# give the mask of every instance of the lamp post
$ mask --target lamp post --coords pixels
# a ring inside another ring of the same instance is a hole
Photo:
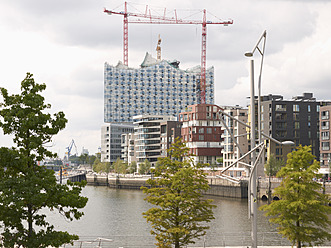
[[[250,186],[250,194],[248,198],[249,200],[249,206],[250,211],[249,216],[252,220],[252,228],[251,232],[252,244],[251,248],[257,248],[257,189],[256,185],[257,175],[257,169],[252,169],[250,177],[251,178],[249,188]],[[258,86],[258,143],[260,144],[262,140],[261,139],[261,93],[261,79],[263,63],[266,38],[266,31],[264,31],[262,35],[251,52],[244,53],[246,57],[253,57],[255,51],[258,50],[261,56],[262,56],[261,61],[259,77]],[[251,149],[254,149],[256,144],[255,135],[255,102],[254,79],[254,61],[252,58],[250,61],[250,99],[251,121]],[[252,168],[254,168],[256,157],[256,151],[252,152],[251,161]],[[262,49],[258,48],[261,42],[263,38],[263,45]]]

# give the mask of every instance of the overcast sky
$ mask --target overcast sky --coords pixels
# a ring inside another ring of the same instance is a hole
[[[62,158],[69,144],[74,138],[79,155],[83,147],[88,149],[91,155],[95,153],[100,145],[100,128],[103,123],[103,70],[105,61],[115,66],[119,60],[123,60],[122,40],[123,26],[123,17],[119,15],[105,15],[103,8],[119,11],[124,10],[124,2],[117,0],[12,0],[0,2],[0,86],[8,89],[10,94],[19,92],[20,82],[24,79],[27,72],[33,73],[36,81],[47,85],[47,89],[43,94],[52,106],[52,112],[63,110],[69,120],[67,128],[54,137],[52,148]],[[201,0],[139,0],[134,2],[129,2],[129,12],[143,12],[148,4],[155,14],[163,14],[162,8],[166,7],[169,12],[177,8],[178,18],[202,19],[202,14],[199,10],[207,9],[207,19],[214,21],[215,16],[223,20],[233,19],[234,24],[227,27],[219,25],[208,25],[207,30],[207,67],[215,66],[215,103],[219,105],[236,105],[247,106],[249,93],[249,60],[243,56],[245,52],[252,50],[263,31],[267,29],[267,38],[262,80],[262,94],[282,94],[287,100],[304,92],[312,92],[317,99],[331,99],[331,14],[331,1],[313,0]],[[162,58],[169,60],[177,59],[181,62],[180,69],[186,69],[200,64],[201,44],[201,25],[165,25],[129,24],[129,66],[138,68],[147,52],[156,57],[156,45],[159,33],[162,39]],[[0,146],[11,146],[11,138],[4,136],[0,129]],[[260,64],[260,56],[255,56],[256,65]]]

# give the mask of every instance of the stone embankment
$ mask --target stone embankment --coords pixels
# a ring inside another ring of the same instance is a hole
[[[146,181],[151,177],[149,176],[118,175],[116,174],[105,174],[87,173],[86,176],[87,183],[90,185],[101,186],[107,186],[112,188],[125,189],[139,189],[143,186],[147,187],[149,186]],[[209,195],[236,198],[248,198],[248,181],[246,178],[242,178],[239,182],[231,181],[221,178],[213,176],[208,176],[208,182],[211,188],[204,194]],[[262,178],[258,180],[257,186],[258,188],[258,198],[266,200],[268,195],[268,178]],[[274,178],[271,182],[271,188],[272,190],[280,184],[280,179]],[[325,193],[331,195],[331,182],[324,183],[325,189]]]

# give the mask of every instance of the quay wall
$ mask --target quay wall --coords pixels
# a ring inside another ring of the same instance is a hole
[[[109,174],[108,176],[105,174],[86,174],[87,185],[103,186],[107,186],[112,188],[125,189],[139,189],[143,186],[148,187],[150,186],[145,182],[151,177],[122,177],[114,175]],[[211,188],[204,194],[206,195],[221,196],[225,197],[238,198],[247,198],[247,182],[243,181],[239,183],[233,183],[223,179],[219,178],[208,178],[208,182]]]

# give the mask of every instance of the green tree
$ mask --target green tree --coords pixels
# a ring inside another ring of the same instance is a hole
[[[139,174],[143,174],[141,175],[145,174],[150,173],[151,165],[150,161],[147,159],[145,159],[144,162],[139,165]]]
[[[270,154],[269,158],[267,162],[264,167],[265,167],[265,172],[268,177],[268,193],[267,191],[268,197],[268,203],[272,202],[271,201],[272,194],[271,193],[271,177],[275,176],[285,163],[284,164],[284,160],[277,160],[274,154]]]
[[[151,223],[152,227],[151,234],[155,235],[157,247],[173,247],[178,248],[195,243],[195,240],[205,235],[206,231],[210,227],[205,224],[214,219],[212,208],[216,206],[211,204],[212,200],[206,199],[202,197],[202,193],[209,188],[205,173],[201,170],[200,165],[195,165],[189,157],[189,149],[178,139],[168,151],[169,157],[160,159],[160,165],[155,171],[155,179],[149,179],[147,183],[151,185],[151,188],[144,187],[143,190],[147,196],[145,200],[156,206],[143,213],[144,217]]]
[[[217,160],[216,160],[218,164],[222,165],[223,163],[223,158],[217,158]]]
[[[109,162],[101,162],[99,158],[96,158],[94,161],[93,165],[92,166],[92,170],[98,173],[104,172],[105,173],[109,173],[111,169],[111,166]]]
[[[327,206],[328,202],[327,196],[320,193],[322,185],[312,179],[316,177],[320,167],[319,162],[316,161],[311,153],[311,148],[307,146],[302,147],[301,144],[297,149],[288,155],[287,164],[277,173],[277,177],[283,177],[281,185],[275,189],[275,194],[281,199],[278,201],[274,201],[269,205],[264,205],[261,209],[265,211],[267,216],[271,216],[270,222],[278,224],[279,233],[288,239],[291,243],[299,248],[304,244],[308,244],[309,246],[322,244],[325,241],[331,239],[331,235],[329,229],[331,223],[327,215],[331,213],[331,208]]]
[[[78,219],[84,214],[78,210],[87,204],[87,198],[80,196],[82,188],[86,183],[70,183],[66,185],[58,184],[53,171],[43,166],[38,166],[36,161],[41,161],[48,157],[54,159],[57,155],[46,149],[46,144],[51,142],[53,136],[65,127],[67,121],[62,111],[52,115],[45,112],[51,105],[44,103],[44,97],[38,93],[46,89],[45,84],[37,84],[29,72],[21,84],[21,94],[9,95],[5,88],[0,88],[3,100],[0,104],[0,125],[5,135],[12,135],[15,146],[11,148],[0,147],[0,222],[2,239],[0,241],[0,247],[12,247],[16,244],[28,248],[42,248],[50,246],[57,247],[65,243],[70,243],[79,237],[66,232],[56,231],[52,225],[46,221],[46,215],[39,211],[46,208],[52,211],[56,210],[68,220]]]
[[[119,158],[117,158],[117,159],[113,165],[115,173],[123,174],[127,174],[126,173],[128,167],[127,163],[123,163],[125,162]]]
[[[129,173],[132,174],[136,172],[137,170],[137,165],[136,161],[132,161],[129,166],[128,169]]]

